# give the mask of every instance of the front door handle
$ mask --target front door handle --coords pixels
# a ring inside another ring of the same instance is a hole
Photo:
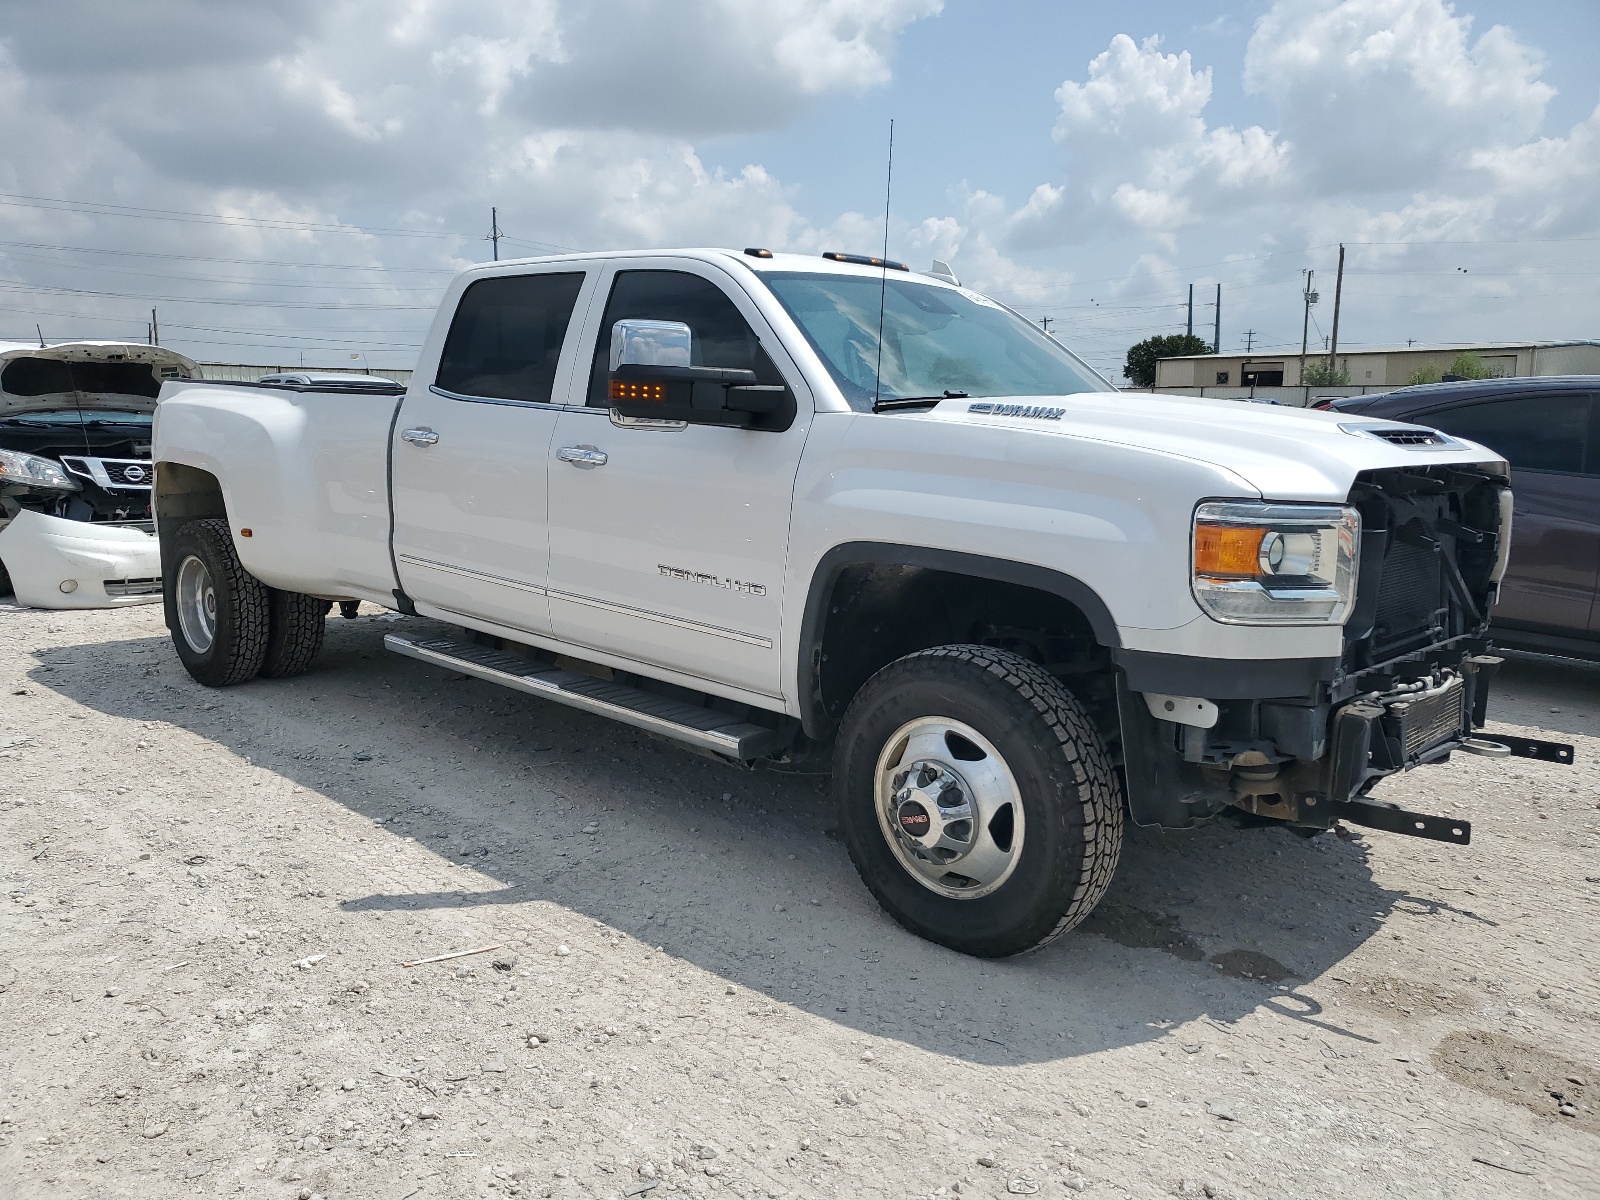
[[[581,445],[561,448],[556,454],[561,461],[568,462],[582,469],[591,469],[608,463],[608,455],[594,446]]]
[[[401,434],[402,439],[414,445],[423,446],[434,445],[439,439],[439,434],[428,427],[419,427],[403,430]]]

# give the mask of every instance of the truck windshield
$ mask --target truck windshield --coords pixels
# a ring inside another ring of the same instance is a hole
[[[1086,364],[1014,312],[974,292],[890,277],[885,285],[876,277],[774,271],[761,276],[807,337],[853,409],[871,411],[879,371],[880,288],[883,297],[880,399],[939,397],[947,393],[977,397],[1041,396],[1115,390]]]

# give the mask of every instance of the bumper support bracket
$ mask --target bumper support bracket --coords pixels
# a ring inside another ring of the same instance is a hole
[[[1375,829],[1459,845],[1469,845],[1471,838],[1471,823],[1464,820],[1414,813],[1395,807],[1359,801],[1348,801],[1332,805],[1332,818]]]
[[[1480,731],[1475,735],[1479,740],[1505,746],[1510,752],[1510,756],[1570,765],[1575,762],[1575,750],[1572,744],[1549,742],[1484,731]]]

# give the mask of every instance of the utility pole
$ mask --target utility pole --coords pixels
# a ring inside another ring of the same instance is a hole
[[[1188,288],[1186,335],[1192,337],[1194,332],[1193,327],[1194,299],[1194,285],[1191,283]]]
[[[1302,338],[1302,349],[1300,357],[1300,379],[1303,387],[1308,347],[1309,308],[1318,301],[1318,294],[1313,290],[1314,278],[1314,270],[1308,269],[1305,272],[1303,329]]]
[[[1219,281],[1217,285],[1214,320],[1214,333],[1212,349],[1213,354],[1220,354],[1220,314],[1221,308],[1222,286]]]
[[[498,230],[497,213],[497,208],[491,207],[491,233],[488,237],[492,244],[493,250],[493,260],[498,262],[498,243],[502,233]]]
[[[1336,283],[1335,305],[1332,323],[1329,363],[1330,372],[1337,371],[1336,362],[1342,293],[1342,281],[1345,259],[1345,246],[1340,243]]]
[[[36,332],[38,336],[40,348],[44,348],[46,344],[42,334],[42,327],[36,322]]]
[[[1054,319],[1049,316],[1045,316],[1040,319],[1042,329],[1048,336],[1050,323]]]
[[[1246,331],[1247,344],[1245,349],[1248,356],[1253,350],[1253,340],[1256,331],[1250,329]]]
[[[151,345],[160,346],[159,337],[159,326],[157,316],[157,310],[152,307],[151,314]]]

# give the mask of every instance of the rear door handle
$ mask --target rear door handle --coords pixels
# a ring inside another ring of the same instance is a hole
[[[419,427],[403,430],[401,434],[402,439],[414,445],[423,446],[434,445],[439,439],[439,434],[428,427]]]
[[[581,445],[561,448],[557,453],[559,460],[571,463],[581,469],[591,469],[608,463],[608,454],[591,445]]]

